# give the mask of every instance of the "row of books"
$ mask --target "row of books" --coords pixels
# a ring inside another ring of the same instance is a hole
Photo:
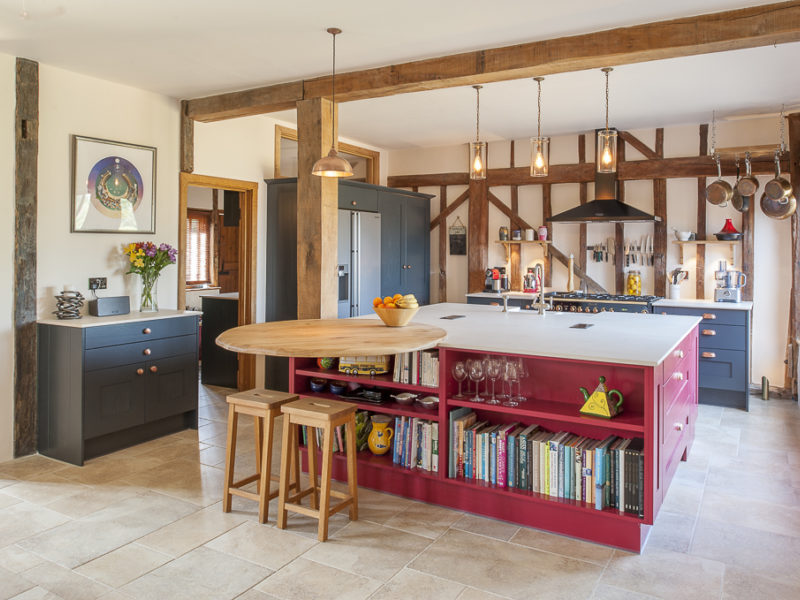
[[[550,432],[535,424],[526,426],[515,423],[494,424],[479,419],[475,412],[466,407],[450,411],[450,444],[448,477],[476,480],[502,488],[511,488],[538,493],[549,497],[570,499],[585,502],[600,510],[607,508],[644,517],[644,447],[642,438],[622,438],[612,435],[600,440],[563,431]]]
[[[439,469],[439,423],[415,417],[397,416],[394,421],[393,454],[393,464],[409,469],[418,469],[437,473]]]
[[[437,349],[424,350],[406,353],[396,354],[394,359],[393,380],[395,382],[418,385],[429,387],[439,387],[439,354]]]
[[[332,442],[333,452],[345,452],[346,450],[344,443],[345,441],[345,425],[340,425],[335,428]],[[321,448],[323,444],[323,430],[319,428],[312,428],[315,436],[315,440],[317,448]],[[308,432],[309,428],[301,425],[302,445],[307,446],[308,444]]]

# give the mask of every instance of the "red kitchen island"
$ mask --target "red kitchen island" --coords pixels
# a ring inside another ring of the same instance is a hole
[[[679,462],[687,459],[693,441],[697,413],[698,319],[693,317],[614,313],[583,314],[567,313],[502,312],[498,307],[458,304],[440,304],[423,307],[413,320],[415,324],[437,326],[447,331],[447,338],[435,345],[439,353],[439,385],[435,388],[393,381],[392,374],[369,376],[350,375],[318,368],[314,357],[290,358],[290,391],[301,395],[341,398],[332,394],[311,392],[311,378],[353,382],[398,393],[404,391],[440,397],[439,407],[433,410],[391,402],[378,405],[355,401],[364,411],[396,417],[418,418],[438,424],[438,471],[403,467],[394,463],[392,453],[374,457],[369,451],[358,453],[358,483],[363,486],[435,504],[639,552],[645,542]],[[596,509],[593,503],[501,486],[461,476],[449,477],[450,411],[466,407],[475,412],[477,420],[495,424],[539,425],[544,431],[565,433],[601,440],[611,436],[643,439],[643,504],[640,515],[622,512],[615,508]],[[494,355],[522,360],[526,373],[519,386],[528,400],[515,407],[474,402],[455,398],[459,386],[450,373],[454,362]],[[580,415],[584,399],[578,387],[594,390],[601,376],[625,397],[622,414],[610,419]],[[334,478],[346,479],[344,455],[335,455]],[[339,355],[360,355],[358,343],[350,339]],[[377,318],[361,317],[375,321],[376,332],[392,335]]]

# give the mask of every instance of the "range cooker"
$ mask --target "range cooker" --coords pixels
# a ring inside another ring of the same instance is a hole
[[[553,306],[553,310],[565,312],[595,313],[610,312],[653,313],[653,304],[664,298],[657,296],[640,296],[626,295],[570,293],[554,292],[548,295],[548,300]]]

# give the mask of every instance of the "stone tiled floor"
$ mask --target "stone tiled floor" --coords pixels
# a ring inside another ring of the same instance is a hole
[[[681,465],[643,553],[639,555],[361,489],[359,522],[349,522],[345,514],[333,517],[329,542],[317,543],[315,521],[293,515],[285,532],[274,527],[275,500],[268,525],[257,524],[255,504],[236,498],[230,515],[221,511],[226,412],[223,389],[201,388],[199,431],[186,431],[90,461],[82,468],[35,456],[0,464],[0,599],[244,599],[248,600],[349,598],[478,600],[496,598],[615,599],[678,598],[683,600],[800,598],[800,410],[792,401],[752,399],[750,413],[701,405],[695,446],[688,462]],[[240,427],[240,470],[252,469],[253,428]]]

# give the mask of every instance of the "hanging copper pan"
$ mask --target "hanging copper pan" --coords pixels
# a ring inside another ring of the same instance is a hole
[[[744,213],[748,211],[752,202],[752,196],[744,196],[740,193],[738,184],[739,182],[740,168],[738,159],[736,163],[737,171],[737,183],[734,185],[732,194],[731,203],[736,210],[742,213]]]
[[[745,160],[746,170],[746,174],[737,182],[736,187],[742,196],[751,196],[755,194],[759,187],[759,183],[755,176],[752,175],[751,170],[750,154],[747,152]]]
[[[792,194],[792,185],[786,179],[781,176],[780,165],[780,151],[775,151],[775,178],[765,184],[765,194],[771,199],[777,201],[781,200]]]
[[[780,220],[788,218],[795,212],[797,203],[794,194],[790,194],[781,200],[773,200],[765,193],[762,194],[760,203],[762,211],[769,217]]]
[[[719,156],[715,155],[718,174],[718,179],[709,184],[706,189],[706,198],[709,203],[719,206],[727,206],[727,202],[731,200],[733,189],[731,185],[722,179],[721,166]]]

